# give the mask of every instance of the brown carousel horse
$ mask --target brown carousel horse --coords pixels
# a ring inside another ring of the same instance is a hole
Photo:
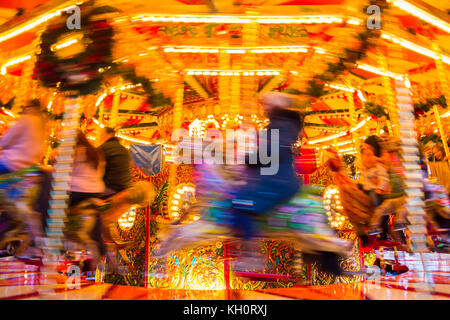
[[[341,157],[333,150],[328,150],[330,157],[327,164],[333,173],[333,182],[339,189],[343,210],[342,214],[347,217],[349,221],[353,226],[356,233],[360,236],[366,235],[365,228],[375,224],[379,224],[381,217],[385,215],[395,215],[404,219],[406,212],[404,208],[406,201],[405,197],[399,197],[385,200],[378,208],[374,208],[369,195],[362,190],[355,181],[349,178],[343,167]],[[394,241],[401,242],[397,233],[390,227],[388,233]]]

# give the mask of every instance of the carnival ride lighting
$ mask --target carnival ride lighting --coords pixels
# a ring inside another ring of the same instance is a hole
[[[404,76],[400,74],[394,73],[387,71],[383,71],[373,66],[364,64],[357,64],[357,67],[360,69],[377,74],[387,76],[393,78],[397,80],[403,81],[404,80]]]
[[[307,144],[314,144],[331,140],[336,139],[343,136],[347,135],[359,129],[367,123],[372,117],[371,116],[357,124],[355,127],[350,129],[350,131],[343,131],[334,135],[321,138],[313,140],[307,142]]]
[[[351,133],[359,129],[367,123],[372,117],[371,115],[370,117],[369,117],[366,119],[357,124],[354,128],[350,129],[350,133]]]
[[[137,139],[123,135],[119,133],[120,134],[116,134],[117,137],[128,141],[138,143],[140,144],[151,145],[151,142],[143,140]]]
[[[441,118],[445,118],[450,116],[450,111],[447,111],[446,113],[441,116]]]
[[[333,185],[329,185],[325,190],[323,198],[324,206],[330,225],[334,228],[340,228],[344,226],[346,219],[340,212],[343,208],[341,204],[340,195],[339,189]]]
[[[317,24],[326,23],[330,24],[335,23],[344,23],[344,18],[337,16],[324,15],[306,16],[297,17],[287,16],[269,16],[259,17],[237,16],[210,16],[200,15],[196,16],[188,15],[181,15],[163,16],[142,14],[133,17],[132,20],[136,21],[167,22],[190,23],[225,23],[234,24],[232,23],[241,24],[253,23],[270,24]],[[357,19],[353,18],[346,21],[355,25]]]
[[[342,153],[343,153],[356,151],[353,147],[351,148],[340,150],[337,152]]]
[[[240,50],[237,49],[233,50],[228,50],[225,52],[232,54],[245,54],[246,51],[244,50]]]
[[[353,140],[348,140],[346,141],[340,142],[334,145],[337,146],[341,146],[345,145],[356,142]],[[325,149],[329,148],[329,146],[328,146],[324,146],[320,148]],[[319,148],[315,148],[318,150],[319,150]]]
[[[164,52],[174,52],[190,53],[188,52],[197,53],[217,53],[222,50],[228,53],[236,53],[243,54],[247,52],[254,53],[292,53],[301,52],[306,53],[308,50],[308,48],[304,46],[289,46],[251,47],[180,47],[169,47],[163,48]],[[325,53],[325,50],[321,48],[314,48],[321,53]]]
[[[362,93],[361,90],[357,90],[357,95],[361,101],[366,102],[366,99]]]
[[[354,25],[359,25],[361,24],[360,20],[352,19],[348,19],[346,22],[346,23]]]
[[[75,39],[71,39],[61,44],[56,45],[51,48],[52,51],[54,51],[62,49],[70,46],[78,42],[80,40],[77,38],[73,38]]]
[[[223,76],[251,76],[255,75],[260,76],[272,76],[279,75],[281,74],[281,70],[217,70],[189,69],[185,69],[186,74],[189,75],[205,75],[218,76],[216,75]]]
[[[336,84],[326,84],[326,86],[332,88],[348,92],[354,92],[357,90],[354,88],[342,85]]]
[[[104,125],[97,120],[98,119],[93,119],[93,122],[102,128],[104,128]]]
[[[172,193],[169,199],[169,217],[174,218],[178,218],[183,207],[195,201],[195,186],[192,184],[179,184]]]
[[[16,115],[8,110],[2,107],[1,110],[8,115],[14,118],[16,117]]]
[[[446,32],[450,34],[450,24],[421,9],[410,3],[406,1],[400,0],[387,0],[395,6],[425,21]]]
[[[10,60],[5,63],[1,68],[1,75],[6,75],[7,71],[7,68],[13,65],[21,63],[30,59],[31,59],[31,55],[27,55],[19,57]]]
[[[136,207],[131,207],[128,211],[123,214],[118,220],[118,224],[121,229],[125,231],[130,230],[133,226],[135,221],[136,215]]]
[[[382,34],[382,38],[389,40],[402,46],[410,50],[428,57],[434,59],[442,59],[443,63],[450,64],[450,57],[442,54],[440,58],[435,52],[431,50],[418,45],[404,39],[394,36],[394,35],[383,32]]]
[[[337,134],[330,136],[313,140],[307,142],[307,144],[314,144],[327,141],[330,140],[336,139],[343,136],[347,135],[347,132],[344,131]]]
[[[43,24],[49,20],[58,16],[63,12],[67,11],[76,7],[74,4],[69,6],[65,7],[57,9],[57,8],[54,9],[55,11],[48,13],[42,15],[34,19],[28,23],[22,25],[15,28],[11,31],[6,31],[0,35],[0,43],[12,38],[25,32],[29,31],[42,24]]]

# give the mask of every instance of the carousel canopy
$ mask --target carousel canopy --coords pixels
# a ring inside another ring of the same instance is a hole
[[[196,119],[206,119],[211,115],[219,122],[231,114],[254,114],[263,117],[254,97],[257,93],[273,90],[291,90],[308,93],[309,81],[339,59],[343,54],[357,50],[359,43],[354,35],[366,30],[367,13],[363,10],[366,3],[354,0],[198,0],[136,1],[112,0],[96,2],[117,8],[121,12],[114,17],[115,40],[114,59],[135,67],[137,74],[151,80],[155,88],[176,101],[176,89],[182,84],[183,94],[181,124],[187,128]],[[311,148],[318,149],[329,144],[331,140],[319,141],[323,137],[338,135],[362,124],[367,117],[367,103],[374,107],[377,121],[372,121],[371,130],[380,130],[383,113],[376,106],[387,106],[388,100],[382,77],[394,78],[407,74],[417,97],[441,96],[442,91],[435,61],[439,54],[446,70],[450,64],[450,21],[444,1],[391,1],[376,47],[369,47],[362,58],[347,68],[346,72],[325,85],[326,92],[315,97],[312,92],[302,110],[307,113],[305,135]],[[84,1],[42,0],[26,1],[13,0],[0,3],[0,62],[2,66],[3,86],[17,84],[17,78],[27,76],[26,67],[35,51],[39,33],[47,27],[60,10],[64,10]],[[145,91],[122,82],[114,85],[120,92],[116,101],[120,126],[124,132],[148,140],[167,135],[173,128],[173,103],[155,108],[145,98]],[[92,105],[102,105],[104,109],[103,120],[106,124],[111,116],[116,92],[108,88],[92,98]],[[4,105],[13,97],[4,91],[0,99]],[[346,145],[348,138],[340,136],[332,140]],[[389,48],[402,48],[395,54],[389,54]],[[33,88],[38,90],[38,84],[34,83]],[[389,70],[382,68],[384,62]]]

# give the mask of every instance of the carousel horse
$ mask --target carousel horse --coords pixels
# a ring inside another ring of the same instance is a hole
[[[391,215],[395,215],[396,219],[400,221],[405,221],[407,212],[404,207],[406,203],[406,196],[396,196],[388,197],[378,208],[374,208],[370,196],[363,191],[353,179],[349,178],[342,165],[342,161],[335,151],[329,151],[330,158],[327,162],[328,166],[333,173],[333,182],[339,189],[343,208],[341,213],[348,218],[349,221],[353,226],[358,236],[362,236],[366,234],[366,230],[370,225],[379,224],[382,218]],[[399,238],[393,228],[389,227],[387,231],[394,241],[399,241]]]
[[[35,200],[38,195],[41,178],[41,169],[36,165],[31,167],[11,173],[0,175],[0,208],[1,212],[0,221],[0,249],[6,249],[11,254],[20,255],[28,248],[33,248],[36,256],[41,256],[42,252],[38,252],[43,244],[43,238],[42,223],[40,215],[33,209]]]
[[[427,237],[431,250],[445,253],[449,253],[450,221],[450,201],[447,195],[445,188],[432,179],[425,179],[425,210],[427,222],[427,230],[428,232]]]
[[[67,240],[76,243],[83,249],[91,253],[91,265],[96,267],[101,257],[104,246],[106,243],[106,258],[110,259],[112,268],[115,269],[120,265],[115,253],[117,250],[125,248],[130,245],[132,241],[125,242],[115,239],[111,233],[111,229],[121,216],[133,206],[145,207],[153,201],[155,194],[153,186],[148,182],[140,181],[135,183],[129,188],[110,197],[104,200],[92,198],[83,201],[70,209],[67,216],[67,220],[64,232]],[[93,239],[91,235],[98,217],[100,217],[102,228],[102,243]]]
[[[174,223],[163,225],[158,236],[161,240],[158,247],[152,254],[154,258],[164,259],[171,252],[192,246],[197,246],[210,243],[214,240],[226,240],[229,244],[237,243],[239,239],[234,236],[232,223],[230,216],[234,187],[243,177],[242,173],[232,174],[233,166],[212,166],[204,165],[196,168],[198,197],[196,203],[185,211],[181,218]],[[256,241],[269,238],[283,240],[293,243],[296,248],[297,258],[305,256],[317,256],[328,253],[343,257],[349,256],[353,243],[339,239],[334,231],[328,224],[322,200],[323,187],[313,186],[304,186],[293,198],[278,206],[270,213],[255,218]],[[238,256],[253,257],[256,265],[258,259],[263,260],[255,251],[248,250],[248,252],[241,252]]]

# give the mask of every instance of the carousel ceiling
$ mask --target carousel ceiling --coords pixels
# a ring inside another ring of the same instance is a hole
[[[115,21],[116,39],[115,59],[135,66],[138,74],[144,75],[154,81],[156,87],[169,96],[174,94],[172,89],[182,73],[185,81],[184,104],[194,111],[197,106],[213,104],[220,98],[219,81],[221,76],[238,76],[241,80],[251,76],[255,83],[254,90],[258,92],[290,87],[301,91],[312,76],[324,70],[328,63],[334,63],[345,49],[356,45],[354,34],[365,28],[362,1],[352,0],[185,0],[147,1],[109,0],[98,3],[114,6],[122,11]],[[394,6],[389,11],[389,23],[381,37],[384,44],[404,46],[403,57],[388,57],[389,65],[397,65],[396,74],[409,73],[413,84],[433,82],[436,78],[431,40],[434,36],[446,56],[445,63],[450,64],[450,44],[449,33],[419,19],[400,7]],[[380,97],[383,92],[380,79],[379,58],[380,52],[371,49],[364,59],[344,77],[339,78],[328,87],[329,93],[311,105],[311,111],[348,110],[348,88],[358,88],[356,103]],[[0,4],[0,18],[15,13],[17,8],[25,8],[25,13],[0,26],[0,63],[7,61],[33,50],[32,43],[36,38],[36,32],[43,24],[10,37],[12,27],[20,27],[28,21],[41,17],[53,9],[67,7],[80,1],[11,0]],[[335,113],[326,112],[308,117],[307,136],[312,137],[337,132],[350,126],[349,114],[344,112]],[[124,90],[123,106],[119,110],[128,110],[123,123],[133,124],[140,119],[142,123],[154,123],[154,114],[130,114],[131,110],[147,113],[151,108],[139,99],[139,90],[132,92]],[[421,8],[425,8],[444,21],[449,21],[444,2],[432,1],[407,1]],[[248,23],[259,23],[259,34],[255,43],[250,43],[246,35]],[[21,62],[7,69],[8,74],[20,74]],[[227,58],[226,69],[221,61]],[[105,101],[110,101],[112,96],[106,96]],[[252,57],[250,70],[248,57]]]

